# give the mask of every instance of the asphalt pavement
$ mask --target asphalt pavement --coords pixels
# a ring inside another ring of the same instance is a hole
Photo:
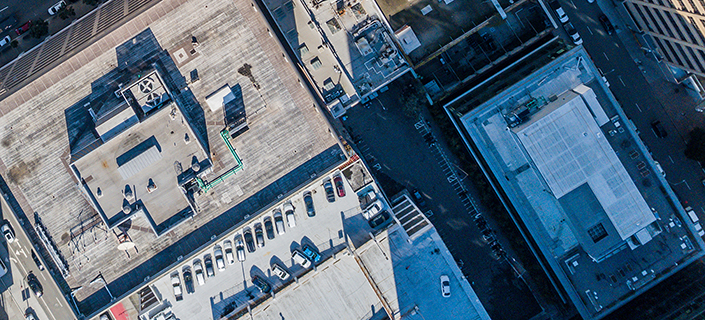
[[[467,192],[477,199],[477,191],[458,168],[455,159],[441,140],[442,136],[435,127],[431,126],[441,150],[450,164],[446,165],[437,152],[414,125],[418,120],[405,117],[398,99],[400,94],[399,81],[389,85],[389,91],[382,93],[367,106],[359,106],[348,110],[343,124],[351,135],[361,155],[373,169],[374,173],[388,196],[393,196],[395,187],[416,188],[422,194],[431,212],[427,215],[446,244],[461,270],[476,292],[492,319],[530,319],[543,311],[525,282],[517,276],[507,260],[496,260],[488,243],[483,241],[480,232],[456,188],[457,184],[446,176],[448,170],[456,171],[458,179],[466,186]],[[500,235],[496,236],[510,257],[516,257],[507,239]],[[489,225],[493,224],[489,216]]]
[[[46,268],[41,271],[31,256],[33,248],[27,236],[4,200],[1,199],[0,213],[5,222],[9,222],[16,238],[15,242],[9,243],[3,239],[3,249],[7,247],[7,254],[2,249],[3,260],[7,261],[3,255],[8,254],[10,263],[8,267],[10,273],[0,278],[0,284],[3,290],[2,295],[5,305],[5,311],[9,319],[23,319],[26,312],[30,310],[40,319],[51,319],[55,320],[76,319],[67,301]],[[38,298],[28,289],[27,278],[28,273],[32,273],[37,277],[43,288],[43,295]]]
[[[559,1],[584,41],[583,45],[591,56],[596,65],[600,68],[611,85],[610,88],[626,113],[639,130],[641,138],[649,148],[654,159],[660,163],[666,173],[666,178],[684,206],[690,205],[694,208],[701,219],[705,217],[705,189],[701,181],[705,175],[697,162],[688,159],[683,155],[688,132],[696,126],[705,127],[705,115],[694,110],[698,102],[689,95],[685,87],[668,82],[665,67],[657,62],[654,55],[643,49],[644,44],[639,42],[639,36],[628,29],[616,8],[608,0],[599,0],[591,4],[584,0]],[[617,29],[611,36],[607,34],[598,19],[603,12],[608,16]],[[650,126],[653,121],[660,121],[668,134],[665,138],[658,138]]]

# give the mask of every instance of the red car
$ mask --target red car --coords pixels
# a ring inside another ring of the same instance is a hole
[[[17,35],[20,35],[25,32],[30,28],[32,24],[31,20],[27,22],[20,27],[15,30],[15,31]]]
[[[336,176],[335,178],[334,176],[334,183],[339,197],[345,197],[346,194],[345,191],[342,179],[340,176]]]

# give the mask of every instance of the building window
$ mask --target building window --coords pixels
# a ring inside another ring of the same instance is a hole
[[[603,225],[600,223],[588,229],[588,233],[592,239],[594,243],[596,243],[607,236],[607,233]]]

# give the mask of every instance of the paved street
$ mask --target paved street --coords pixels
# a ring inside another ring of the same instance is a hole
[[[465,179],[462,172],[455,166],[456,161],[440,140],[440,149],[448,158],[450,165],[446,165],[414,126],[416,120],[405,117],[399,105],[398,99],[400,92],[396,83],[389,86],[390,90],[382,94],[370,104],[369,108],[359,106],[347,111],[347,119],[342,122],[351,134],[356,145],[370,166],[380,168],[375,174],[388,196],[393,196],[399,187],[416,188],[422,193],[432,213],[429,217],[479,297],[492,319],[528,319],[540,313],[541,308],[524,282],[516,276],[508,263],[503,260],[494,260],[489,245],[482,240],[480,232],[459,195],[454,183],[448,180],[446,173],[450,170],[456,171],[459,179]],[[511,257],[515,256],[506,239],[498,235],[499,241]],[[476,199],[476,192],[469,181],[465,180],[464,184],[470,194]],[[433,127],[435,138],[441,138],[440,133]]]
[[[4,258],[9,254],[9,270],[8,274],[0,278],[5,314],[0,313],[0,317],[7,315],[6,319],[22,319],[27,310],[31,310],[37,315],[38,319],[52,319],[56,320],[75,319],[68,303],[51,277],[50,273],[46,270],[40,270],[31,257],[32,247],[28,238],[17,221],[4,200],[2,200],[0,210],[3,219],[11,224],[16,236],[16,241],[8,244],[4,239],[0,251],[3,261],[8,261]],[[26,279],[29,273],[36,275],[43,288],[43,295],[39,298],[29,289]]]
[[[666,178],[683,203],[693,207],[701,218],[705,218],[705,188],[700,181],[705,176],[696,162],[685,158],[683,152],[688,132],[695,126],[705,126],[704,115],[695,111],[696,101],[688,96],[685,87],[666,82],[664,75],[651,54],[645,55],[633,35],[618,18],[617,14],[607,1],[598,2],[599,6],[581,0],[560,2],[583,39],[583,44],[597,65],[603,72],[611,85],[610,88],[617,98],[625,112],[629,116],[640,131],[640,137],[651,150],[653,158],[660,163],[667,174]],[[618,30],[612,35],[607,35],[597,18],[602,12],[600,7],[605,8],[605,12]],[[658,138],[651,129],[650,122],[660,120],[668,134],[665,138]]]

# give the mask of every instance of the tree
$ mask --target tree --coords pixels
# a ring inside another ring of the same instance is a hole
[[[414,79],[403,88],[400,99],[401,104],[402,103],[404,113],[407,117],[414,118],[418,117],[423,107],[427,107],[427,101],[424,90],[422,86],[419,81]]]
[[[65,20],[76,15],[75,11],[72,6],[62,6],[60,10],[58,12],[59,17],[63,20]]]
[[[47,34],[48,34],[48,22],[45,21],[40,19],[33,22],[33,25],[30,27],[29,32],[30,35],[35,38],[40,38]]]
[[[688,137],[688,141],[684,153],[687,158],[700,162],[701,164],[705,164],[705,129],[704,129],[698,127],[689,132]]]

